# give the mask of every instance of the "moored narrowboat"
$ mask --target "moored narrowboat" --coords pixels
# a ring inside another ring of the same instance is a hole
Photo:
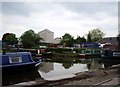
[[[101,52],[95,52],[95,50],[89,50],[91,49],[87,50],[81,50],[81,53],[79,54],[80,58],[95,58],[98,57],[96,58],[101,57]]]
[[[106,59],[112,60],[110,59],[115,60],[120,60],[120,51],[116,51],[108,50],[103,50],[103,53],[101,54],[101,58]]]
[[[10,53],[5,53],[1,54],[2,56],[0,59],[1,62],[2,60],[2,64],[0,65],[0,69],[1,67],[3,72],[9,70],[9,71],[24,70],[33,69],[37,67],[41,62],[40,60],[38,61],[33,61],[32,56],[31,58],[31,53],[29,52],[14,52]]]

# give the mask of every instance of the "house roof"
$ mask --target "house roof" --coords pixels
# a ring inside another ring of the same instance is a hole
[[[104,38],[96,42],[101,44],[110,43],[116,45],[118,44],[117,39],[117,37],[108,37]]]
[[[38,33],[46,32],[46,31],[51,33],[55,33],[47,29],[45,29],[41,31]]]

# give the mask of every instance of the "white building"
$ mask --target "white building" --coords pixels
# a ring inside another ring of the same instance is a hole
[[[41,31],[38,33],[39,35],[43,40],[41,40],[41,42],[46,43],[54,43],[54,32],[51,31],[47,29],[46,29],[42,31]]]
[[[59,44],[61,40],[62,39],[58,37],[54,39],[54,44]]]

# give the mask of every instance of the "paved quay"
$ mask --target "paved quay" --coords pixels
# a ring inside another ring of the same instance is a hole
[[[107,80],[96,84],[91,87],[98,87],[103,86],[107,85],[105,86],[116,87],[120,87],[120,77],[116,78],[109,79]]]
[[[96,84],[92,85],[85,85],[88,87],[102,87],[106,86],[111,87],[120,87],[120,77],[116,78],[114,78],[106,80]],[[5,87],[37,87],[35,86],[39,87],[45,86],[47,85],[39,85],[39,86],[34,84],[36,84],[36,82],[32,81],[29,82],[21,83],[13,85],[7,86],[2,86]],[[74,83],[74,85],[73,84],[71,85],[70,86],[83,86],[84,87],[84,85],[80,85],[79,83],[79,85],[77,84],[75,85]],[[62,87],[67,86],[68,86],[70,85],[60,85],[61,86],[60,87],[64,86]],[[54,84],[54,87],[59,87],[59,86],[55,86]],[[48,85],[46,86],[50,86],[50,87],[52,86]]]

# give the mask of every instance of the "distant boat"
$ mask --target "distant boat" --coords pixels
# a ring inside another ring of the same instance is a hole
[[[97,51],[97,53],[93,50],[82,50],[80,54],[79,53],[80,58],[86,58],[97,57],[101,57],[101,53],[100,52],[98,53]]]
[[[0,65],[0,69],[1,67],[3,72],[5,71],[9,71],[24,70],[33,69],[37,67],[41,62],[40,60],[38,61],[33,61],[32,56],[31,58],[31,53],[29,52],[14,52],[10,53],[4,53],[2,54],[1,52],[2,58],[1,56],[0,61],[2,61],[2,64]]]
[[[112,60],[110,59],[115,60],[120,60],[120,51],[116,51],[108,50],[103,50],[102,55],[101,53],[101,58],[106,59]]]

